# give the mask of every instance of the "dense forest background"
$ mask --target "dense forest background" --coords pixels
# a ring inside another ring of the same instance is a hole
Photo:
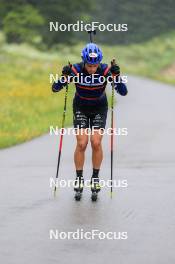
[[[171,30],[175,28],[175,21],[174,17],[175,9],[175,0],[136,0],[132,1],[126,0],[110,0],[112,1],[99,0],[95,1],[91,0],[73,0],[41,0],[12,0],[8,1],[4,0],[0,0],[0,30],[4,32],[8,43],[16,43],[27,42],[38,46],[38,48],[50,48],[59,43],[63,43],[70,44],[78,42],[80,40],[87,40],[87,36],[86,32],[49,32],[49,23],[50,21],[62,23],[76,23],[78,19],[86,22],[97,21],[105,24],[112,23],[119,24],[121,23],[128,24],[128,29],[127,34],[123,32],[114,33],[112,32],[100,32],[96,37],[96,41],[106,44],[122,44],[139,43]]]

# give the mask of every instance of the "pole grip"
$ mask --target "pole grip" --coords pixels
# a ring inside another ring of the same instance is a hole
[[[114,59],[116,58],[112,59],[111,63],[111,67],[112,66],[116,64],[116,59]]]

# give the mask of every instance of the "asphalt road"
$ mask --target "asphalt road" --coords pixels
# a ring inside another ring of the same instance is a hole
[[[145,79],[133,77],[129,77],[128,89],[130,93],[125,97],[117,96],[118,103],[115,109],[115,120],[117,128],[128,128],[128,136],[119,136],[115,137],[114,178],[119,181],[127,180],[128,188],[115,187],[112,200],[109,194],[109,188],[102,189],[98,202],[92,203],[90,199],[90,190],[86,188],[81,202],[74,201],[72,188],[60,188],[55,199],[49,184],[50,177],[55,177],[57,158],[58,141],[59,137],[46,135],[21,145],[0,151],[0,262],[4,264],[49,264],[55,263],[68,264],[91,263],[102,264],[107,262],[125,264],[166,264],[175,264],[175,258],[175,149],[174,138],[175,124],[174,120],[175,106],[175,91],[174,87]],[[104,232],[112,231],[118,233],[127,232],[127,239],[101,240],[96,237],[94,240],[49,239],[50,230],[65,232],[75,231],[78,229],[85,231],[98,230]],[[60,179],[75,179],[73,159],[73,153],[75,145],[75,137],[66,135],[64,138],[62,158],[60,170]],[[104,158],[100,176],[104,180],[110,178],[110,165],[109,136],[105,136],[103,141],[104,153]],[[84,175],[87,180],[91,175],[91,151],[89,146],[86,155],[86,162],[84,170]]]

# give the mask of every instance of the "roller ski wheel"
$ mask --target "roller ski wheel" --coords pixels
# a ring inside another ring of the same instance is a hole
[[[91,196],[91,200],[94,202],[97,201],[98,196],[98,192],[92,192]]]
[[[78,191],[77,190],[74,197],[76,201],[80,201],[82,196],[82,192]]]
[[[77,177],[75,181],[74,187],[75,195],[75,197],[74,195],[76,201],[80,201],[82,196],[83,188],[84,184],[84,180],[81,176],[81,178]]]
[[[91,181],[91,190],[92,194],[91,195],[91,199],[92,201],[96,201],[98,197],[98,193],[101,189],[101,188],[99,184],[99,178],[92,178]]]

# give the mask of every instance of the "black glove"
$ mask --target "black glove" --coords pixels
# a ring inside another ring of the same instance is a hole
[[[120,75],[120,67],[116,64],[112,64],[110,70],[113,75]]]
[[[72,71],[71,68],[72,65],[67,65],[63,67],[62,74],[65,75],[70,75]]]

